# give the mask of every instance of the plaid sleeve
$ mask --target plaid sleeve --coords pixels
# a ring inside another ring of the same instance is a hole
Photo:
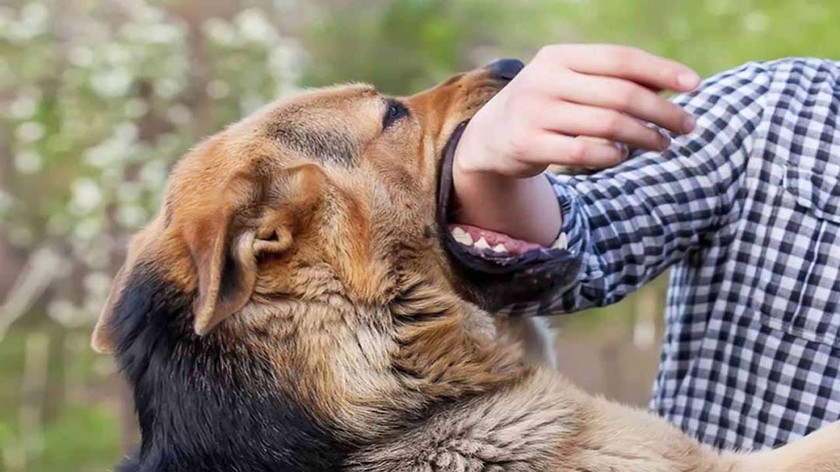
[[[714,240],[716,230],[734,217],[732,209],[745,173],[747,157],[757,137],[756,131],[762,118],[763,98],[768,89],[770,73],[765,64],[751,63],[706,80],[696,92],[676,97],[675,101],[695,116],[697,125],[692,135],[673,137],[671,147],[665,153],[639,152],[617,167],[588,176],[550,176],[563,213],[564,223],[559,238],[564,238],[568,250],[581,255],[584,263],[575,283],[544,303],[511,307],[512,311],[527,314],[548,314],[573,311],[617,302],[696,249]]]

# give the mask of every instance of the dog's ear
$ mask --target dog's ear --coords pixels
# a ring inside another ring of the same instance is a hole
[[[234,209],[229,209],[216,217],[208,219],[191,231],[187,242],[197,271],[197,293],[193,308],[194,316],[194,329],[197,335],[205,335],[219,323],[243,307],[251,296],[256,280],[257,270],[256,266],[255,235],[252,231],[239,231],[236,227]]]
[[[111,314],[117,299],[125,286],[125,268],[123,267],[118,272],[113,283],[113,287],[106,300],[92,334],[91,343],[92,348],[97,352],[102,353],[112,353],[116,351],[115,341],[115,337],[110,324]]]
[[[91,346],[97,353],[113,353],[116,349],[116,337],[111,322],[115,309],[126,288],[131,271],[145,242],[145,231],[134,236],[128,246],[128,251],[125,262],[116,275],[110,292],[106,299],[94,329],[91,340]]]
[[[168,283],[181,278],[170,276],[175,266],[186,269],[194,275],[190,278],[195,281],[195,298],[192,306],[194,331],[199,335],[204,335],[220,322],[244,306],[250,297],[256,280],[256,257],[259,252],[283,249],[288,240],[262,241],[256,236],[256,232],[239,226],[236,217],[235,204],[214,214],[210,214],[190,223],[181,231],[184,244],[173,245],[168,251],[160,242],[161,235],[152,228],[143,232],[157,235],[147,237],[137,236],[131,243],[126,261],[116,275],[111,291],[107,297],[92,336],[92,347],[99,353],[114,353],[117,347],[116,320],[128,319],[125,315],[119,316],[118,310],[127,309],[122,299],[133,292],[140,293],[143,287],[132,286],[131,275],[138,266],[138,260],[154,268],[161,278],[168,279]],[[179,256],[174,252],[177,246],[187,249]],[[188,296],[185,289],[183,297]],[[186,253],[191,257],[182,257]]]
[[[253,293],[258,273],[258,257],[283,253],[292,246],[293,238],[321,195],[322,172],[316,166],[306,165],[285,171],[282,177],[270,176],[257,185],[252,178],[242,179],[246,184],[232,184],[228,189],[227,205],[221,213],[212,215],[185,234],[197,272],[197,294],[194,306],[194,330],[199,335],[205,335],[221,322],[244,307]],[[258,208],[258,225],[253,227],[240,221],[238,216],[246,206]]]
[[[218,203],[192,209],[196,217],[178,221],[178,236],[190,257],[189,265],[193,267],[196,294],[193,306],[193,329],[199,335],[205,335],[221,322],[244,307],[252,295],[257,278],[259,257],[267,255],[284,253],[292,246],[293,237],[309,219],[322,191],[323,174],[317,166],[305,165],[284,171],[282,176],[237,177],[228,183],[224,192],[212,200]],[[132,241],[126,263],[118,274],[93,334],[92,347],[99,352],[114,352],[116,343],[111,323],[123,294],[132,288],[126,285],[134,268],[140,259],[156,267],[162,275],[178,264],[179,256],[161,242],[162,237],[153,225]]]

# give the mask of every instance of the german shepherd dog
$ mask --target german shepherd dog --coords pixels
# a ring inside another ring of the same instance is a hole
[[[129,252],[93,334],[94,349],[113,353],[133,392],[143,439],[137,452],[117,468],[122,472],[301,471],[668,471],[840,471],[840,425],[832,425],[777,450],[754,453],[717,452],[702,445],[656,416],[589,396],[547,368],[527,361],[516,337],[500,333],[487,313],[515,301],[537,300],[574,279],[575,259],[562,249],[538,248],[497,235],[499,243],[491,249],[459,244],[447,225],[453,149],[464,123],[511,79],[510,67],[497,64],[455,76],[428,91],[406,98],[386,98],[369,85],[349,85],[315,90],[267,106],[199,144],[175,166],[158,216],[130,242]]]

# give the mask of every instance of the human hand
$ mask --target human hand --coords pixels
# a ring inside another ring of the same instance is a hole
[[[520,239],[547,244],[556,236],[561,223],[556,201],[546,179],[537,177],[551,164],[598,169],[613,166],[627,157],[630,148],[663,151],[670,145],[670,139],[650,124],[678,134],[690,133],[695,126],[692,116],[657,93],[661,90],[688,92],[697,87],[700,81],[698,74],[685,65],[630,47],[607,45],[556,45],[544,47],[522,71],[475,115],[465,129],[456,151],[453,172],[456,197],[460,206],[457,222],[501,232]]]

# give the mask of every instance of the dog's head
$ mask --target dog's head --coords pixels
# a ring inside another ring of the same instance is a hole
[[[191,295],[192,325],[196,334],[204,335],[254,301],[287,299],[313,301],[336,295],[360,306],[386,305],[400,289],[406,274],[422,273],[481,306],[494,308],[513,301],[535,298],[557,281],[543,250],[531,257],[457,242],[446,225],[451,199],[451,157],[463,124],[522,68],[520,61],[507,60],[451,78],[432,89],[407,98],[390,98],[365,85],[349,85],[312,91],[266,107],[200,144],[183,158],[173,170],[159,215],[131,241],[128,255],[94,333],[93,346],[102,351],[114,349],[112,318],[136,271],[152,269],[157,277]]]

